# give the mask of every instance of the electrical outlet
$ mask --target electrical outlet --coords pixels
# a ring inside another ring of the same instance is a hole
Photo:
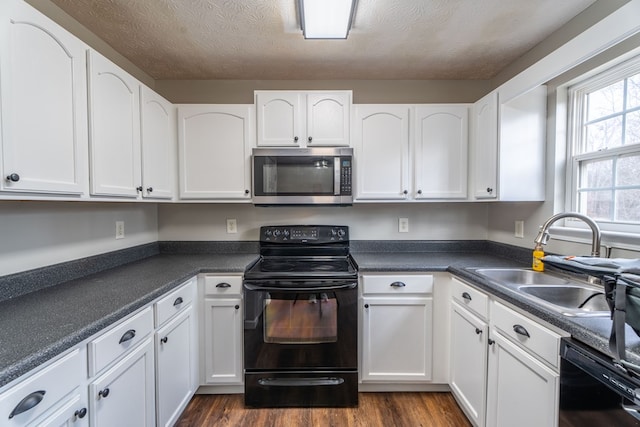
[[[232,234],[237,233],[237,223],[236,219],[227,219],[226,221],[227,233]]]
[[[116,229],[115,238],[118,239],[122,239],[126,236],[125,235],[124,221],[116,221]]]
[[[409,219],[407,218],[398,218],[398,232],[405,233],[409,231]]]
[[[524,238],[524,221],[522,220],[516,220],[515,223],[515,227],[514,236],[517,238]]]

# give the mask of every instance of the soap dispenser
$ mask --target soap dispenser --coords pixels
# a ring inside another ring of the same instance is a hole
[[[545,254],[542,245],[539,243],[537,243],[533,251],[533,257],[532,268],[534,271],[543,272],[544,270],[544,264],[542,260]]]

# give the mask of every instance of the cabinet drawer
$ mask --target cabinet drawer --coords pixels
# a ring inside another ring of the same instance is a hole
[[[92,341],[88,343],[89,376],[93,376],[99,372],[129,350],[134,347],[153,331],[153,317],[151,307],[148,308],[119,324]]]
[[[236,296],[242,294],[242,276],[222,276],[204,275],[204,290],[206,295],[217,296],[232,295]]]
[[[452,296],[454,300],[471,310],[484,319],[487,319],[488,315],[488,308],[489,300],[487,294],[486,294],[467,284],[454,278],[452,280]]]
[[[503,334],[515,342],[544,360],[554,367],[558,367],[559,357],[560,335],[549,329],[503,305],[498,302],[493,302],[492,306],[491,317],[493,325]]]
[[[433,275],[362,275],[363,294],[430,294],[433,290]]]
[[[7,391],[0,396],[0,423],[4,426],[23,426],[28,424],[60,401],[82,383],[84,379],[86,365],[79,349],[75,350],[41,370]],[[14,410],[18,412],[21,401],[24,407],[30,399],[34,402],[41,398],[40,402],[18,414],[11,415]]]
[[[194,277],[155,303],[155,311],[156,327],[160,326],[184,308],[189,306],[192,302],[194,298],[196,280]]]

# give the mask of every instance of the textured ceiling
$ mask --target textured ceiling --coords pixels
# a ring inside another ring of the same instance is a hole
[[[298,26],[296,0],[51,0],[155,79],[459,79],[489,79],[586,8],[596,0],[359,0],[352,29],[347,40],[305,40]]]

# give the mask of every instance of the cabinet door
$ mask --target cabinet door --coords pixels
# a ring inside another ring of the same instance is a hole
[[[507,102],[500,102],[499,153],[499,199],[503,201],[543,201],[545,197],[545,162],[547,89],[545,85],[538,87]]]
[[[455,396],[466,414],[472,421],[475,426],[481,427],[485,425],[486,390],[487,374],[487,348],[488,324],[455,303],[452,303],[451,318],[451,347],[450,384],[452,392]]]
[[[354,109],[354,158],[356,174],[356,200],[403,200],[408,197],[409,189],[409,107],[405,106],[375,105],[357,105]]]
[[[197,386],[194,375],[197,370],[195,355],[197,351],[194,330],[193,308],[186,309],[166,326],[158,330],[155,337],[156,353],[156,383],[157,405],[157,426],[172,426],[176,421],[194,393]]]
[[[253,143],[253,115],[254,107],[250,105],[192,105],[194,106],[178,106],[178,126],[180,194],[181,199],[209,199],[243,201],[250,202],[251,150]]]
[[[472,127],[473,131],[472,142],[473,173],[474,197],[477,199],[489,199],[496,198],[498,193],[497,185],[498,131],[498,96],[497,92],[492,92],[481,99],[474,104],[472,110]]]
[[[558,399],[559,375],[545,366],[535,358],[509,341],[500,334],[492,332],[494,342],[489,351],[489,363],[487,395],[487,418],[486,425],[490,426],[503,427],[519,426],[524,427],[556,426],[558,421]]]
[[[131,426],[155,426],[155,406],[154,351],[152,338],[148,337],[142,344],[132,351],[113,367],[89,385],[90,419],[90,425],[94,427]]]
[[[143,198],[171,199],[173,195],[173,186],[175,175],[175,169],[174,165],[176,141],[175,134],[175,109],[172,104],[145,86],[140,85],[141,119],[142,176]]]
[[[463,199],[467,197],[468,110],[468,105],[435,105],[431,106],[415,106],[413,153],[414,165],[414,192],[413,197],[417,199]]]
[[[238,298],[231,299],[205,298],[204,303],[204,350],[201,357],[204,361],[204,373],[203,384],[243,384],[243,331],[242,300]]]
[[[304,127],[302,121],[303,117],[302,110],[304,108],[303,101],[303,95],[299,92],[288,92],[256,92],[256,100],[255,100],[257,120],[257,146],[300,146],[304,137],[303,132]]]
[[[307,118],[307,130],[306,134],[307,142],[307,146],[348,146],[350,142],[350,126],[351,92],[322,93],[310,92],[306,94]]]
[[[95,51],[89,51],[90,140],[91,195],[137,197],[141,184],[139,84],[137,80]]]
[[[361,375],[362,381],[417,382],[430,381],[432,371],[432,298],[399,298],[363,298],[362,371]]]
[[[86,158],[88,142],[86,108],[86,47],[83,43],[27,4],[18,0],[2,0],[0,7],[0,54],[1,134],[1,170],[0,189],[8,191],[74,194],[83,194],[88,183]]]

